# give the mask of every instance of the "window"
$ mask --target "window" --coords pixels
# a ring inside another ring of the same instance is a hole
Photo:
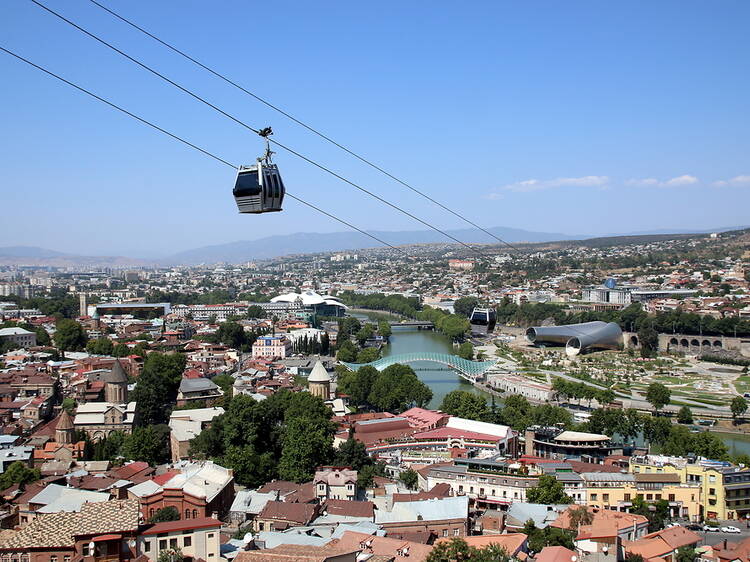
[[[653,498],[653,494],[646,494],[646,500],[652,500]]]
[[[185,511],[185,519],[190,519],[190,511],[191,510],[187,509]]]
[[[69,562],[71,561],[71,557],[70,555],[66,555],[63,557],[63,561],[65,562]]]
[[[214,533],[209,533],[207,536],[208,539],[213,539],[214,537]]]
[[[198,517],[198,513],[196,509],[193,509],[192,514],[193,519],[196,519]]]
[[[594,493],[593,493],[591,494],[590,495],[590,500],[595,501],[597,500],[598,494]]]
[[[603,495],[603,501],[605,502],[609,502],[609,495],[610,494],[606,493],[604,494]]]
[[[711,483],[715,483],[716,481],[716,476],[714,475],[709,475],[709,482]]]
[[[159,540],[159,549],[162,550],[166,550],[167,548],[167,541],[166,539],[163,539]]]
[[[460,536],[460,530],[459,528],[455,528],[454,531],[454,536],[456,537]]]
[[[459,485],[458,490],[459,493],[463,493],[464,492],[463,485]]]
[[[630,501],[631,497],[632,496],[628,493],[625,493],[624,496],[624,501]]]
[[[443,529],[442,534],[443,537],[448,537],[448,529]]]
[[[178,547],[178,543],[177,538],[171,538],[169,541],[171,550],[172,549],[176,549]]]
[[[709,495],[716,495],[716,493],[715,488],[709,488]]]
[[[51,555],[50,558],[50,562],[58,562],[58,557],[55,555]]]
[[[183,546],[188,547],[190,547],[192,544],[192,537],[188,536],[187,536],[183,538]]]
[[[264,531],[265,524],[263,522],[259,522],[259,529],[260,531]]]
[[[151,550],[151,544],[149,541],[145,541],[147,542],[144,542],[144,552],[150,552]]]
[[[675,501],[675,494],[668,494],[668,500],[671,502]]]

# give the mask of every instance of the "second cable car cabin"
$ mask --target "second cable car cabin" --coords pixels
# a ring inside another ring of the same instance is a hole
[[[265,163],[259,160],[257,164],[239,167],[233,193],[240,213],[256,214],[260,213],[281,211],[285,190],[278,168],[275,164]]]
[[[263,128],[258,134],[266,140],[266,150],[264,156],[258,158],[256,164],[239,167],[233,191],[234,197],[240,213],[255,214],[281,211],[285,190],[283,182],[277,166],[271,163],[271,157],[272,153],[268,137],[272,134],[271,127]]]

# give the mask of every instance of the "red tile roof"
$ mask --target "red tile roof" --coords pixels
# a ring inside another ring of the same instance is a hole
[[[216,519],[209,517],[203,517],[205,518],[189,519],[157,523],[152,525],[145,530],[141,531],[141,535],[151,535],[163,533],[218,527],[222,527],[222,522]]]

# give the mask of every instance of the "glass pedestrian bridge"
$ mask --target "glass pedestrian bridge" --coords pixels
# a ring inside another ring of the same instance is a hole
[[[381,358],[372,362],[360,364],[354,363],[340,362],[349,369],[354,371],[364,366],[371,366],[380,371],[394,364],[407,364],[417,362],[432,362],[447,366],[456,372],[463,378],[472,382],[482,379],[485,372],[496,365],[496,361],[485,361],[483,362],[468,360],[455,355],[430,352],[414,352],[416,353],[396,354]]]

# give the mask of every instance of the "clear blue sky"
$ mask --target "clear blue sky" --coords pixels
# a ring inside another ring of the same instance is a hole
[[[694,229],[750,224],[750,4],[744,0],[608,2],[595,1],[499,2],[294,2],[102,0],[111,7],[365,155],[483,225],[575,234],[594,234],[674,228]],[[231,197],[234,172],[0,53],[0,149],[0,246],[23,244],[85,254],[153,256],[203,245],[302,231],[341,231],[344,227],[290,200],[283,214],[240,216]],[[252,162],[262,148],[258,138],[24,0],[0,4],[0,43],[234,162]],[[464,228],[464,223],[369,169],[254,100],[224,84],[84,0],[42,1],[255,126],[273,125],[277,138],[444,228]],[[424,228],[293,157],[282,153],[276,157],[291,191],[367,229],[415,230]]]

